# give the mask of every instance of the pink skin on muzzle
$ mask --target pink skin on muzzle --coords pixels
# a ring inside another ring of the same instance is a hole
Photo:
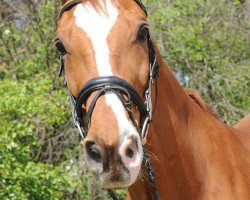
[[[130,173],[130,182],[131,184],[134,183],[138,176],[140,169],[142,161],[142,156],[140,156],[140,149],[138,149],[138,147],[136,143],[137,142],[136,138],[139,136],[132,134],[134,135],[127,135],[124,137],[122,145],[120,146],[119,153],[121,157],[123,163]]]

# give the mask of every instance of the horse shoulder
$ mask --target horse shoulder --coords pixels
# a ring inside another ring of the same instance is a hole
[[[238,124],[236,124],[234,128],[235,128],[235,133],[244,145],[247,150],[248,150],[249,154],[250,157],[250,115],[248,115],[246,116],[239,121]],[[249,160],[249,166],[250,164],[250,158]]]
[[[235,136],[236,136],[247,151],[250,156],[250,115],[248,115],[242,119],[233,129],[231,129]],[[213,115],[217,118],[218,118],[211,108],[210,107],[202,98],[197,91],[189,88],[185,88],[185,91],[188,96],[197,104],[204,110],[209,113]]]
[[[235,128],[241,131],[242,132],[243,132],[250,135],[250,114],[246,116],[239,121],[238,124],[235,125]]]

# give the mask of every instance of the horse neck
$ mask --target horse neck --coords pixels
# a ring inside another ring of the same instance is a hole
[[[192,186],[197,184],[198,176],[194,164],[190,164],[194,160],[189,140],[192,138],[189,138],[188,129],[190,117],[193,112],[193,104],[179,83],[174,76],[169,67],[162,63],[161,66],[161,74],[158,85],[159,89],[158,102],[148,140],[147,148],[149,152],[149,154],[152,153],[152,161],[156,171],[161,175],[157,177],[158,184],[157,184],[160,191],[165,191],[166,198],[171,199],[193,199],[191,190],[193,190]],[[188,178],[192,175],[192,179]],[[161,194],[162,197],[165,194]]]
[[[157,52],[160,63],[160,75],[158,79],[158,95],[157,104],[151,125],[150,126],[147,141],[145,147],[148,152],[151,161],[156,172],[157,189],[161,199],[186,199],[184,200],[198,199],[201,194],[202,188],[222,188],[220,182],[222,178],[216,179],[220,176],[224,178],[223,183],[223,191],[231,195],[240,194],[240,191],[234,190],[228,191],[231,186],[230,177],[235,178],[236,182],[243,188],[247,188],[245,174],[249,174],[250,170],[245,170],[241,167],[247,165],[244,159],[245,152],[235,134],[235,131],[224,124],[217,119],[211,114],[205,111],[189,97],[174,76],[169,67],[166,66],[159,56]],[[151,188],[146,180],[147,174],[144,172],[138,182],[129,188],[131,199],[146,200],[152,199],[151,194]],[[142,171],[146,172],[145,166]]]
[[[193,165],[189,165],[188,168],[184,166],[186,162],[192,161],[192,154],[187,144],[188,137],[185,134],[188,124],[190,98],[189,98],[172,73],[169,67],[167,67],[158,54],[158,59],[160,63],[160,75],[158,79],[158,92],[157,105],[154,114],[152,123],[150,125],[147,141],[145,148],[147,149],[150,159],[157,174],[157,188],[162,199],[189,199],[190,190],[192,190],[192,185],[195,184],[195,170]],[[129,189],[130,194],[134,197],[130,199],[151,199],[151,189],[145,180],[141,180]],[[193,176],[191,181],[187,176],[187,173]],[[142,179],[143,179],[147,176],[145,172]],[[179,197],[184,194],[183,198]],[[146,171],[145,167],[142,171]]]

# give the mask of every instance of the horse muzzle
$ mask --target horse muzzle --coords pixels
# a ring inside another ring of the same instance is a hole
[[[134,183],[139,175],[143,158],[143,152],[142,147],[138,133],[131,133],[124,136],[116,147],[112,146],[102,145],[95,141],[86,139],[83,143],[83,150],[85,157],[85,162],[88,169],[91,172],[95,175],[102,188],[121,188],[128,187]]]

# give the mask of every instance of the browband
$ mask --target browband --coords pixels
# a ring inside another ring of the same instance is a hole
[[[71,10],[74,6],[75,6],[80,3],[81,3],[81,0],[69,0],[71,1],[67,1],[63,6],[60,12],[60,19],[62,15],[64,12]]]
[[[81,0],[69,0],[71,1],[67,1],[63,6],[60,12],[60,19],[62,15],[64,12],[71,10],[74,6],[75,6],[80,3],[81,3]],[[134,0],[144,12],[146,15],[147,17],[147,12],[146,8],[142,3],[140,0]]]

